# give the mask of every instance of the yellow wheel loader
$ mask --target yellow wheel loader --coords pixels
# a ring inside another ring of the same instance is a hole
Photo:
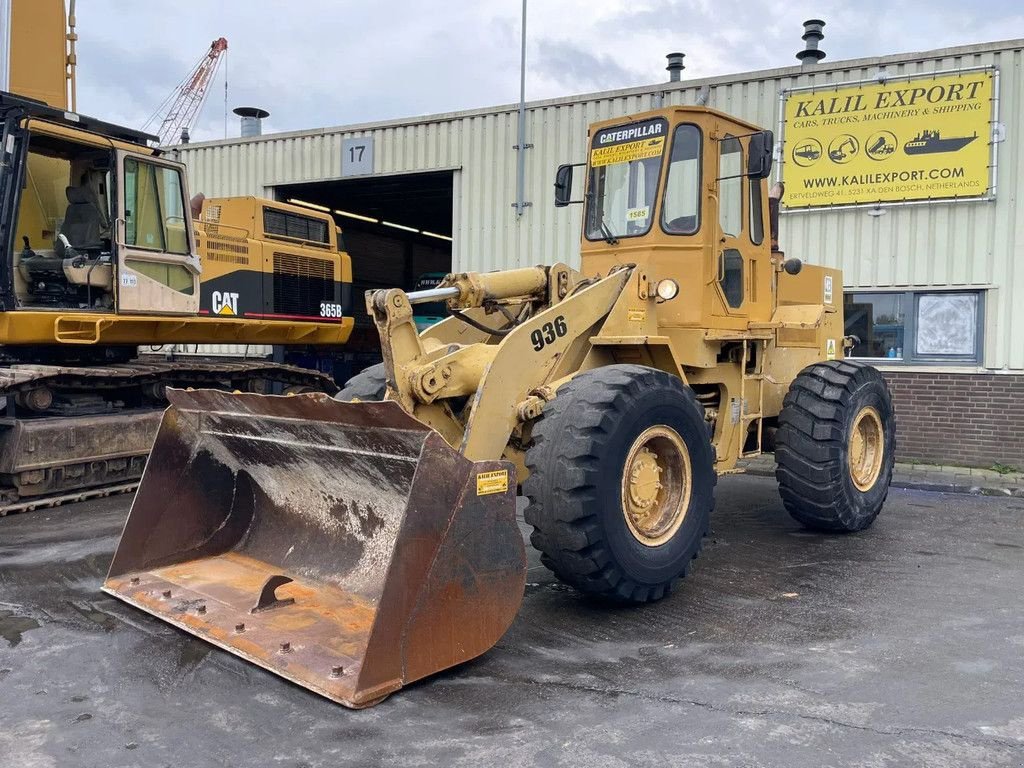
[[[396,289],[370,292],[365,299],[382,341],[384,364],[355,377],[336,399],[317,394],[286,397],[175,390],[104,587],[106,592],[347,707],[369,706],[408,683],[483,653],[506,632],[522,600],[527,560],[514,512],[518,486],[530,501],[525,514],[544,563],[565,583],[613,602],[640,603],[662,599],[687,574],[709,528],[717,476],[737,470],[737,461],[774,447],[784,505],[804,526],[825,531],[857,531],[870,525],[883,506],[892,473],[895,437],[890,393],[877,370],[845,357],[841,273],[787,258],[774,246],[780,188],[767,191],[773,141],[772,133],[707,108],[678,107],[592,125],[585,184],[580,271],[561,264],[500,272],[449,274],[437,288],[409,293]],[[412,307],[447,300],[450,317],[418,333]],[[573,168],[563,165],[556,175],[556,205],[569,205]]]

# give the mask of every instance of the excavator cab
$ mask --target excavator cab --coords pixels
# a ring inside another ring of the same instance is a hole
[[[150,137],[68,114],[31,100],[0,93],[0,116],[4,132],[2,180],[2,235],[8,257],[0,278],[0,305],[4,311],[157,312],[163,314],[195,314],[198,307],[199,263],[196,257],[182,165],[155,156],[145,145]]]

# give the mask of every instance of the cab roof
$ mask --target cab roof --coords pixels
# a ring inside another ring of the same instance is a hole
[[[594,122],[590,124],[590,134],[605,128],[627,125],[659,117],[665,118],[671,122],[678,119],[678,115],[700,115],[719,118],[731,122],[752,132],[763,130],[763,128],[747,121],[719,110],[703,106],[689,105],[674,105]]]
[[[149,142],[159,143],[159,137],[134,129],[116,125],[98,119],[52,107],[44,102],[0,90],[0,117],[5,117],[11,112],[16,112],[21,117],[36,118],[101,135],[109,138],[144,146]]]

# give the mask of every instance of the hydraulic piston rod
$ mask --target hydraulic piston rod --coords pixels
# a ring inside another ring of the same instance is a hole
[[[457,287],[440,287],[416,291],[408,292],[407,297],[410,304],[418,304],[450,299],[459,297],[462,291]]]

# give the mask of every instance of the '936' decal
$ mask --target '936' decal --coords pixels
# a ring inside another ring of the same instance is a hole
[[[327,318],[339,318],[343,317],[343,309],[341,304],[333,303],[328,303],[322,302],[320,305],[320,316]]]
[[[530,337],[535,351],[541,351],[547,344],[551,344],[558,338],[565,336],[568,330],[567,325],[563,316],[559,315],[551,322],[544,323],[541,327],[536,329],[532,332]]]

